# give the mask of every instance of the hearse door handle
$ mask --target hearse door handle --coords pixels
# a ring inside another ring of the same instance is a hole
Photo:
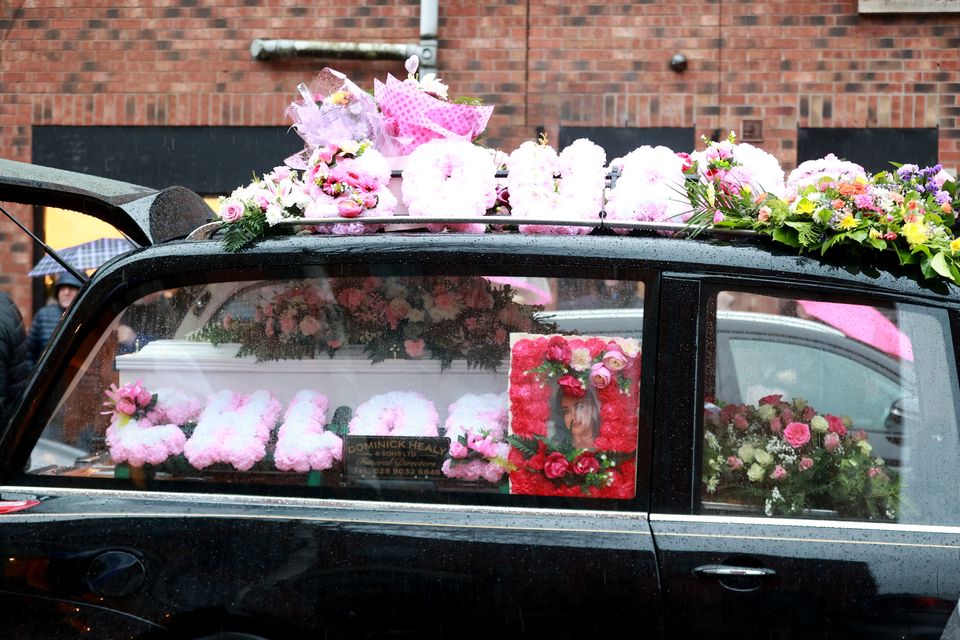
[[[713,564],[696,567],[693,571],[697,576],[710,576],[722,578],[731,577],[768,577],[776,575],[776,571],[772,569],[760,567],[749,567]]]

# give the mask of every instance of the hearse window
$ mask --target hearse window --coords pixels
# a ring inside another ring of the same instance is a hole
[[[713,384],[704,407],[701,498],[704,512],[763,513],[769,516],[820,517],[925,524],[957,524],[960,520],[960,502],[955,491],[943,491],[943,487],[960,486],[960,474],[954,462],[960,454],[956,416],[957,381],[946,311],[905,304],[887,304],[771,296],[739,291],[723,291],[716,296],[711,331],[716,343],[705,378]]]
[[[231,491],[257,491],[267,486],[299,494],[361,497],[394,492],[419,499],[470,500],[472,495],[519,495],[595,499],[598,503],[635,498],[644,288],[642,281],[546,277],[380,275],[230,282],[153,292],[119,313],[45,430],[43,450],[55,445],[68,459],[55,462],[36,449],[31,473],[83,484],[90,477],[153,488],[228,485]]]

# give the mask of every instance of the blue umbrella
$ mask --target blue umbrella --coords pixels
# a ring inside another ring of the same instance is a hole
[[[56,251],[64,260],[80,271],[96,268],[111,258],[136,248],[135,244],[124,238],[102,238]],[[45,255],[28,274],[33,277],[55,274],[66,272],[64,268],[49,256]]]

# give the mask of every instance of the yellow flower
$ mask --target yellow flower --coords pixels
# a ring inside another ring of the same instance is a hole
[[[902,232],[907,241],[911,245],[923,244],[928,238],[928,232],[926,227],[924,224],[916,222],[909,222],[903,225]]]
[[[859,221],[852,215],[848,214],[838,223],[838,227],[843,230],[850,230],[854,229],[859,225]]]
[[[815,208],[815,203],[811,201],[804,197],[797,201],[796,208],[797,213],[805,214],[810,215],[814,212]]]
[[[884,236],[883,235],[880,231],[874,228],[871,228],[869,232],[869,237],[873,239],[880,239]]]
[[[950,249],[952,253],[957,253],[960,249],[960,238],[956,238],[950,242]]]
[[[773,456],[763,449],[755,450],[754,457],[756,463],[761,465],[766,466],[770,465],[773,461]]]

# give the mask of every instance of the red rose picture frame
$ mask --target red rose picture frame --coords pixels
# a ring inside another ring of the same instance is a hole
[[[622,338],[512,334],[509,385],[510,422],[509,436],[510,490],[511,494],[626,499],[635,497],[639,399],[640,349],[637,340]]]

